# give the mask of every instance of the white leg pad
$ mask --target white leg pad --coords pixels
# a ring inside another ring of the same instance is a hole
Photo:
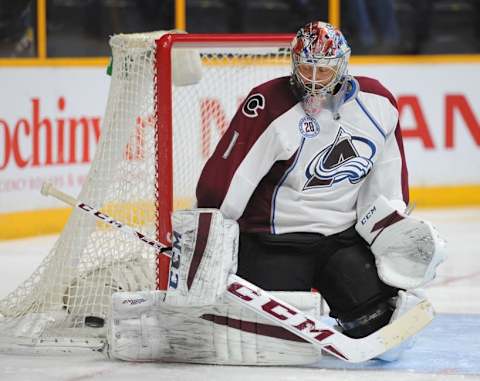
[[[317,362],[322,356],[311,344],[299,340],[296,336],[264,319],[253,312],[235,304],[228,302],[212,306],[198,307],[185,307],[171,306],[164,303],[165,293],[160,291],[148,291],[131,293],[117,293],[113,295],[112,317],[109,329],[109,352],[112,357],[129,361],[154,361],[246,365],[297,365]],[[274,292],[275,295],[302,310],[319,318],[320,302],[320,295],[303,292]]]

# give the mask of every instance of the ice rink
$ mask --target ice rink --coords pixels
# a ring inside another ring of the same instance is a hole
[[[373,361],[360,365],[351,365],[331,357],[326,357],[318,363],[307,367],[244,367],[179,364],[147,364],[131,363],[109,360],[98,354],[78,356],[17,356],[5,354],[0,354],[0,380],[67,381],[102,380],[122,381],[127,380],[157,381],[162,380],[226,380],[230,381],[263,380],[314,380],[318,381],[331,380],[353,381],[392,380],[480,380],[480,258],[480,208],[466,209],[418,210],[413,214],[431,220],[447,240],[449,257],[440,267],[438,277],[426,291],[436,309],[438,316],[430,326],[419,335],[417,345],[395,364]],[[11,291],[35,269],[57,239],[56,235],[21,240],[0,242],[0,298]]]

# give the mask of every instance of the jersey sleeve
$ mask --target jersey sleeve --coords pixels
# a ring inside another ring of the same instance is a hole
[[[226,132],[221,138],[212,155],[205,164],[197,184],[196,194],[198,207],[210,207],[220,209],[224,215],[228,218],[237,220],[242,214],[252,194],[262,179],[276,161],[285,159],[287,152],[284,148],[274,123],[275,119],[291,106],[288,101],[281,108],[268,94],[272,92],[267,88],[253,89],[246,99],[238,109]],[[281,98],[285,103],[285,98]]]
[[[403,146],[399,121],[397,115],[396,120],[396,126],[391,133],[387,135],[383,151],[378,159],[375,163],[372,170],[367,177],[360,190],[357,202],[357,215],[361,215],[381,194],[391,200],[401,200],[407,205],[409,201],[409,197],[408,174]]]

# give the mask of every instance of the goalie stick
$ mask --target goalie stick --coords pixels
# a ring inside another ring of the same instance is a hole
[[[433,320],[434,313],[433,307],[426,299],[403,315],[386,326],[364,338],[354,339],[343,334],[324,322],[308,315],[234,274],[228,276],[226,294],[228,298],[248,308],[314,345],[318,350],[323,350],[344,361],[355,363],[366,361],[378,356],[401,343],[421,330]],[[62,192],[49,183],[44,183],[40,192],[46,196],[52,196],[87,213],[151,246],[164,255],[171,257],[168,246],[144,235],[131,227],[116,220],[96,209]]]

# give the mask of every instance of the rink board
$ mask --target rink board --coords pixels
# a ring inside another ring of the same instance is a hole
[[[469,315],[449,314],[443,314],[437,316],[429,326],[419,334],[415,346],[410,350],[404,353],[400,361],[390,363],[378,360],[372,360],[366,363],[358,364],[352,364],[344,362],[330,356],[326,356],[316,365],[324,369],[340,369],[385,370],[421,373],[456,374],[473,374],[480,375],[480,315],[474,314]]]

